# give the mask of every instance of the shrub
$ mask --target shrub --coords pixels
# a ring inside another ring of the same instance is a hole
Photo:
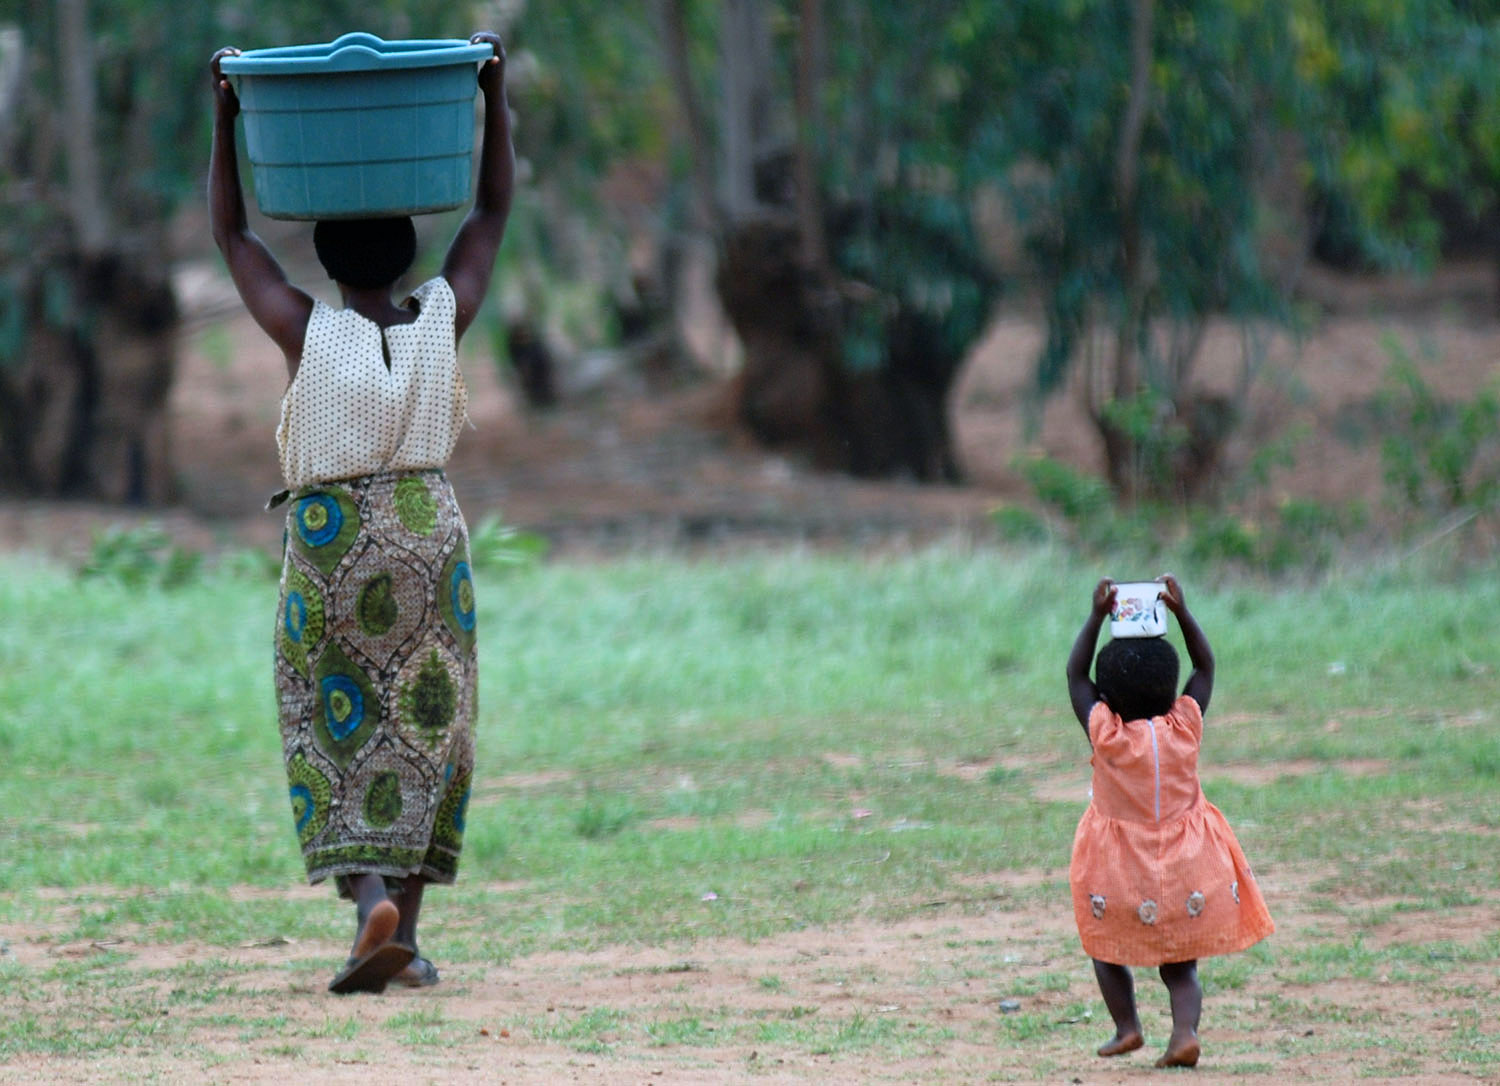
[[[477,569],[494,572],[528,566],[539,562],[546,554],[549,544],[545,537],[504,524],[497,515],[488,515],[470,532],[470,553],[473,566]]]
[[[1020,506],[1004,505],[991,512],[990,516],[1000,536],[1004,541],[1014,543],[1036,543],[1046,541],[1051,534],[1044,517],[1031,510]]]
[[[1488,511],[1500,501],[1500,395],[1493,384],[1466,401],[1452,402],[1441,399],[1423,379],[1416,365],[1395,338],[1387,337],[1386,347],[1394,357],[1376,406],[1382,432],[1381,455],[1387,489],[1410,512]]]
[[[93,534],[90,554],[78,571],[80,578],[107,578],[131,588],[150,586],[172,589],[191,583],[199,577],[202,567],[202,556],[199,552],[179,547],[159,524],[148,522],[132,528],[113,526]]]

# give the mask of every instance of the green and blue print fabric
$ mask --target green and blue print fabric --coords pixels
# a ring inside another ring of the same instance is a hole
[[[455,876],[473,767],[472,724],[476,701],[475,601],[465,525],[446,479],[438,472],[380,474],[306,489],[291,502],[276,634],[278,703],[293,820],[311,882],[367,870],[397,877],[420,872],[441,883]]]

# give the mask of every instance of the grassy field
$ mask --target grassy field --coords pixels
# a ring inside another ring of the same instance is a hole
[[[889,559],[796,555],[552,564],[481,582],[480,764],[459,886],[430,894],[423,948],[445,971],[438,989],[338,1000],[322,990],[344,952],[352,918],[327,889],[303,887],[279,753],[269,669],[274,582],[210,572],[173,591],[130,589],[23,557],[0,558],[0,1081],[199,1078],[258,1081],[312,1073],[317,1080],[650,1081],[1104,1081],[1150,1074],[1148,1058],[1104,1064],[1091,1055],[1109,1024],[1071,925],[1065,873],[1071,836],[1086,799],[1088,745],[1068,709],[1062,667],[1098,570],[1056,553],[952,550]],[[1185,589],[1220,658],[1202,761],[1205,791],[1228,815],[1264,884],[1280,932],[1248,954],[1205,962],[1204,1079],[1500,1079],[1500,880],[1499,581],[1493,568],[1451,575],[1375,562],[1361,569],[1283,585],[1184,576]],[[1139,985],[1152,1047],[1166,1038],[1162,989],[1145,975]]]

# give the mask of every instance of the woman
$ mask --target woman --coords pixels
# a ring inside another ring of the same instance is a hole
[[[398,304],[391,293],[415,254],[410,218],[317,223],[313,236],[319,257],[337,286],[345,307],[336,311],[291,284],[262,241],[248,229],[235,149],[236,93],[220,71],[221,49],[210,61],[217,109],[210,172],[210,215],[214,237],[249,313],[284,353],[289,376],[277,436],[281,465],[290,500],[277,629],[276,680],[282,741],[294,816],[310,883],[334,877],[341,894],[356,902],[356,932],[348,961],[329,986],[333,992],[382,991],[391,980],[416,987],[437,982],[437,969],[418,953],[416,928],[425,886],[455,880],[472,771],[476,673],[473,594],[466,527],[443,470],[466,416],[466,394],[455,351],[485,296],[511,203],[514,167],[500,39],[487,31],[469,40],[491,44],[495,55],[478,70],[485,118],[474,205],[450,246],[441,273]]]

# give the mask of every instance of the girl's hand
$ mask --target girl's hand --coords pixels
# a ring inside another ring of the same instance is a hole
[[[227,56],[239,56],[242,50],[232,47],[220,48],[212,57],[210,65],[217,108],[226,119],[231,119],[239,113],[239,104],[237,96],[230,82],[221,72],[221,59]]]
[[[506,62],[506,55],[502,42],[498,35],[490,31],[481,31],[473,34],[469,40],[471,44],[485,43],[491,45],[494,55],[480,66],[478,74],[478,81],[481,88],[487,93],[503,87]]]
[[[1167,573],[1157,578],[1157,582],[1163,585],[1163,590],[1161,597],[1168,609],[1175,615],[1180,615],[1186,608],[1183,592],[1179,582],[1174,575]]]
[[[1113,612],[1116,601],[1116,586],[1112,579],[1104,578],[1098,582],[1093,593],[1092,604],[1092,613],[1096,616],[1101,618]]]

